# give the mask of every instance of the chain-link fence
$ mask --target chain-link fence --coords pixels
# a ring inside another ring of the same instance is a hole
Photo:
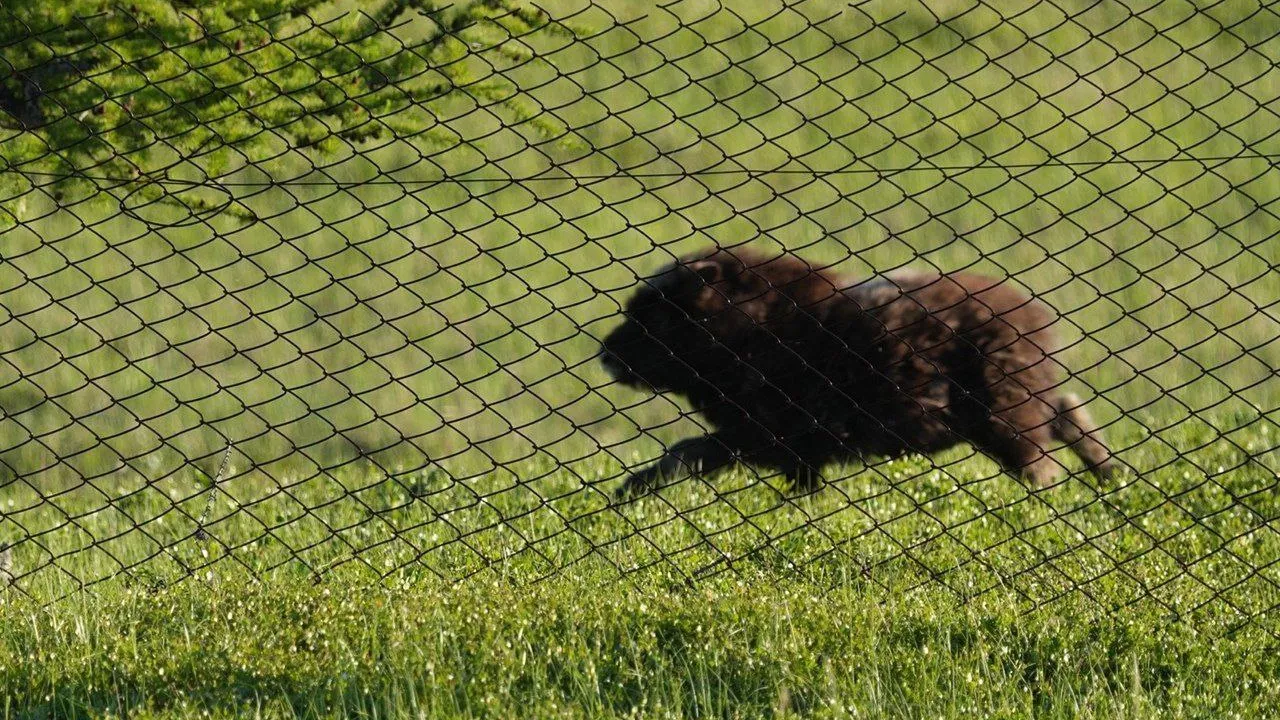
[[[246,4],[4,8],[0,252],[0,539],[9,591],[49,600],[103,580],[157,586],[191,576],[349,575],[358,581],[454,581],[485,571],[525,582],[567,572],[613,579],[648,571],[690,581],[714,573],[802,572],[891,594],[922,587],[966,600],[999,590],[1031,609],[1082,593],[1110,610],[1154,602],[1176,617],[1207,613],[1233,624],[1261,624],[1280,599],[1277,471],[1280,142],[1280,13],[1256,2],[1023,2],[549,2],[538,7],[499,0],[435,8],[408,1],[356,8],[310,2],[268,15]]]

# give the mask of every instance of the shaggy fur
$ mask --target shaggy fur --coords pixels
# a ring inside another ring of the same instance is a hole
[[[1015,288],[978,275],[899,272],[857,283],[818,271],[794,256],[767,258],[743,251],[724,251],[682,259],[643,282],[625,309],[626,321],[605,339],[601,356],[605,367],[617,381],[642,389],[684,395],[715,430],[709,435],[676,443],[657,463],[630,476],[618,493],[627,496],[689,473],[703,473],[737,461],[784,471],[797,491],[817,488],[819,468],[827,462],[865,455],[890,456],[910,451],[928,454],[966,441],[1040,487],[1056,481],[1063,467],[1044,452],[1056,442],[1066,443],[1092,470],[1106,475],[1115,465],[1078,398],[1059,389],[1061,372],[1053,357],[1052,313]]]

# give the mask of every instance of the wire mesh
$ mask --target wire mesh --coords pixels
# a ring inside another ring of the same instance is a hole
[[[383,3],[357,10],[313,1],[265,18],[223,7],[3,8],[0,269],[0,575],[12,591],[47,601],[107,580],[155,587],[193,576],[339,575],[378,581],[457,581],[484,571],[527,583],[566,572],[613,579],[654,572],[689,581],[721,572],[802,572],[892,595],[924,588],[967,600],[1000,591],[1032,610],[1080,594],[1113,611],[1138,604],[1273,632],[1277,594],[1278,223],[1277,10],[1268,3],[883,3],[564,2]]]

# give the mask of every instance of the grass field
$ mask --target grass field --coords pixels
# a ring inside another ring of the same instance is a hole
[[[298,153],[228,175],[207,197],[235,197],[259,222],[220,212],[187,218],[163,203],[124,217],[119,202],[84,201],[61,211],[39,190],[4,205],[23,221],[0,232],[0,545],[11,542],[13,586],[0,592],[0,705],[4,716],[185,715],[431,716],[1208,717],[1272,715],[1280,688],[1274,652],[1280,596],[1280,382],[1280,198],[1276,13],[1246,3],[1056,4],[989,4],[556,2],[540,4],[579,35],[533,30],[519,39],[538,56],[479,48],[451,61],[516,101],[499,107],[452,95],[398,118],[434,118],[430,137],[317,158]],[[742,244],[787,249],[852,276],[912,267],[969,268],[1021,283],[1060,313],[1064,363],[1130,471],[1104,486],[1086,474],[1035,493],[968,449],[826,470],[833,483],[814,498],[786,500],[774,479],[741,468],[619,507],[607,500],[623,472],[700,428],[680,403],[612,386],[592,358],[635,279],[688,249]],[[209,488],[228,446],[228,471]],[[297,183],[258,187],[267,174]]]
[[[1246,633],[1212,641],[1188,624],[1169,625],[1147,606],[1110,614],[1080,594],[1035,615],[1021,616],[998,597],[958,607],[930,595],[890,598],[848,582],[828,590],[829,579],[751,571],[688,588],[669,575],[638,585],[596,582],[591,576],[520,588],[493,578],[446,589],[422,586],[384,590],[294,580],[248,586],[224,581],[191,582],[158,593],[122,592],[98,600],[80,596],[52,615],[6,606],[0,649],[6,715],[21,717],[708,717],[919,717],[1176,718],[1273,716],[1280,691],[1273,638]]]

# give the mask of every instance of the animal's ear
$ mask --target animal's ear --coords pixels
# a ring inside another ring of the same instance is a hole
[[[718,282],[723,279],[724,273],[722,264],[712,259],[707,259],[690,263],[687,267],[699,276],[704,283],[709,285]]]

